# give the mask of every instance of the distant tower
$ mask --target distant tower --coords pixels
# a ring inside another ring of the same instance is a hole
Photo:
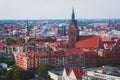
[[[112,22],[110,18],[110,16],[108,22],[108,27],[113,27]]]
[[[29,39],[29,28],[28,21],[27,19],[25,30],[25,41],[26,43]]]
[[[71,16],[72,19],[69,27],[68,34],[68,48],[75,48],[75,43],[77,42],[78,38],[79,34],[78,36],[79,32],[78,34],[77,21],[75,20],[75,16],[74,9],[72,11],[72,18]]]
[[[66,34],[65,25],[66,24],[62,23],[60,25],[59,23],[58,31],[58,35],[61,36],[65,36]]]

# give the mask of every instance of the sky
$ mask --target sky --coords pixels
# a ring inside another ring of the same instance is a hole
[[[106,18],[120,18],[120,0],[0,0],[0,20],[5,19],[70,19],[71,17],[72,12],[72,8],[74,8],[76,19],[83,19]]]

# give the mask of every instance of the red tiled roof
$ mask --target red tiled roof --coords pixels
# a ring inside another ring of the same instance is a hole
[[[40,42],[37,44],[43,45],[46,43],[44,42]]]
[[[41,55],[37,52],[30,52],[29,55],[31,57],[35,57],[36,55],[36,57]]]
[[[72,67],[71,69],[70,67],[69,76],[72,71],[73,71],[77,79],[81,77],[85,74],[83,70],[78,67]]]
[[[68,44],[67,43],[66,41],[62,41],[60,42],[48,43],[48,46],[51,47],[62,48],[66,48],[64,47]]]
[[[102,41],[111,41],[112,39],[113,38],[107,37],[101,37]]]
[[[67,56],[71,54],[83,54],[83,50],[79,49],[71,48],[69,48],[65,50],[65,56]]]
[[[100,37],[101,36],[80,36],[77,43],[76,44],[76,48],[97,48],[102,47],[102,41]]]
[[[84,74],[83,70],[79,68],[73,68],[73,70],[77,79],[83,76]]]
[[[69,70],[71,69],[66,67],[65,70],[68,77],[69,74]]]
[[[20,52],[16,55],[19,56],[24,56],[28,53],[24,52]]]
[[[56,52],[54,51],[44,51],[40,52],[19,52],[17,56],[22,56],[35,57],[39,57],[52,56],[60,56],[58,57],[63,56],[65,55],[65,52],[63,51]]]

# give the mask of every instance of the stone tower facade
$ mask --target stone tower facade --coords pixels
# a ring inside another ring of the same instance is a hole
[[[72,19],[69,27],[68,34],[68,48],[75,48],[75,43],[77,42],[78,38],[78,34],[79,34],[77,26],[77,20],[76,22],[75,17],[74,8],[72,11],[72,18],[71,16]]]

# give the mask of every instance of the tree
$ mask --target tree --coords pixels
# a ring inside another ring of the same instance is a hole
[[[13,79],[16,80],[26,80],[27,75],[26,77],[25,75],[25,71],[23,69],[19,68],[20,69],[16,69],[13,73]]]
[[[6,73],[6,79],[8,80],[27,80],[33,78],[34,78],[34,74],[31,72],[23,69],[17,66],[14,66],[13,68]],[[11,79],[9,79],[9,78],[10,78]]]
[[[119,66],[120,64],[116,61],[116,57],[117,58],[119,57],[117,56],[119,53],[120,48],[119,45],[115,45],[117,46],[114,46],[112,50],[114,54],[112,58],[113,58],[114,61],[113,66]]]
[[[29,79],[36,77],[34,76],[33,72],[30,71],[26,71],[25,74],[26,78]]]
[[[33,73],[29,71],[21,69],[18,69],[14,71],[13,76],[14,80],[27,80],[35,77]]]
[[[53,69],[52,68],[50,64],[46,63],[44,64],[43,64],[39,67],[38,67],[36,71],[37,71],[37,73],[40,77],[49,78],[48,71],[49,70]]]
[[[53,42],[54,41],[51,37],[47,37],[43,40],[46,42]]]
[[[22,43],[26,42],[25,41],[25,39],[24,39],[20,37],[20,38],[17,39],[17,42]]]
[[[13,77],[13,70],[12,69],[8,71],[7,71],[5,76],[7,80],[14,80]]]
[[[6,58],[5,63],[7,63],[9,65],[14,65],[15,64],[15,60],[12,58]]]
[[[12,58],[11,58],[0,56],[0,63],[5,63],[9,65],[14,65],[15,64],[15,60]]]
[[[0,63],[3,63],[4,62],[6,58],[2,56],[0,56]]]
[[[3,75],[5,75],[7,71],[6,69],[2,68],[0,68],[0,76]]]
[[[6,39],[6,43],[9,47],[10,44],[14,44],[16,41],[12,38],[8,38]]]

